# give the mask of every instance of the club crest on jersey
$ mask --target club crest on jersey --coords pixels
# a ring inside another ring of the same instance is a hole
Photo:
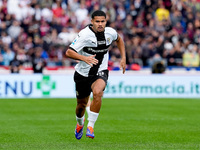
[[[111,43],[111,39],[110,38],[106,38],[108,39],[106,40],[108,45],[112,44]]]

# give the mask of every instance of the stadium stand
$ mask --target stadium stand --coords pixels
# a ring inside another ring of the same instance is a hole
[[[127,70],[139,70],[146,67],[152,68],[156,59],[166,62],[166,68],[174,67],[187,68],[195,67],[196,70],[199,70],[200,44],[200,0],[111,0],[49,0],[0,0],[0,70],[2,72],[11,68],[11,63],[15,58],[19,63],[22,70],[32,70],[35,63],[43,63],[44,68],[47,70],[50,68],[72,68],[77,62],[65,57],[65,53],[66,49],[80,30],[86,26],[90,21],[90,14],[95,10],[100,9],[105,11],[108,17],[108,25],[116,29],[124,39],[126,45],[127,59]],[[117,63],[120,56],[114,44],[110,49],[109,70],[117,70]],[[35,59],[37,50],[40,49],[40,59]]]

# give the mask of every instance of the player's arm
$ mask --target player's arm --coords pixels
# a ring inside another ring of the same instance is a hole
[[[118,37],[116,41],[118,49],[120,50],[121,55],[120,68],[123,69],[123,73],[125,73],[126,67],[126,60],[125,45],[123,40],[120,36],[119,34]]]
[[[85,56],[79,54],[75,51],[69,48],[66,52],[66,56],[73,59],[83,61],[85,62],[91,66],[93,66],[93,63],[95,66],[98,62],[97,58],[96,60],[95,57],[97,55]]]

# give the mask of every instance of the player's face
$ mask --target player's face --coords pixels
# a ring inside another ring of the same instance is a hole
[[[91,22],[93,26],[93,30],[96,32],[103,32],[105,28],[106,24],[106,18],[103,16],[95,16],[94,19],[91,20]]]

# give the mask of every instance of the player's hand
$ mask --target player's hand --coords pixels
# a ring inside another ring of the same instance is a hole
[[[126,59],[122,59],[120,62],[120,69],[124,70],[123,71],[123,75],[125,73],[126,67]]]
[[[92,65],[97,65],[98,63],[98,61],[95,57],[96,55],[97,54],[93,55],[86,57],[86,58],[85,62],[91,66],[92,67],[94,66]]]

